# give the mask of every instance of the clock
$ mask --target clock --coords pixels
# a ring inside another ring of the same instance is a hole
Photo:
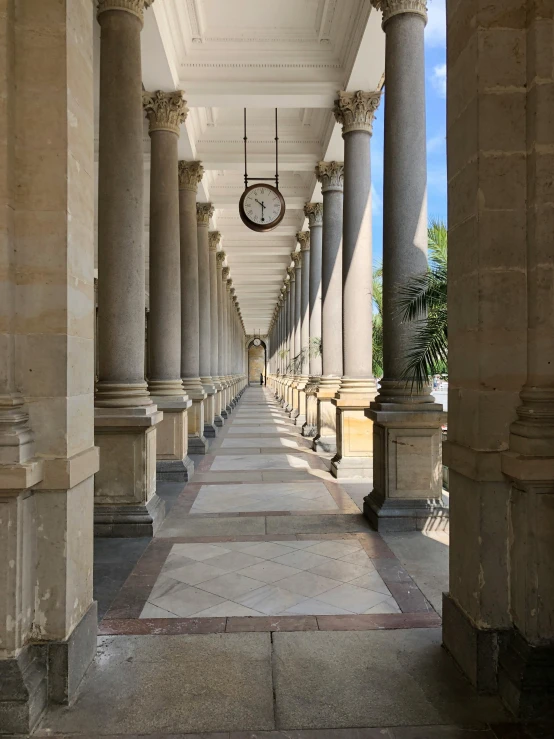
[[[260,346],[261,342],[259,338],[255,338],[253,342],[254,346]]]
[[[241,219],[248,228],[257,232],[263,232],[273,230],[282,220],[285,213],[285,201],[279,190],[274,185],[256,184],[246,188],[241,197],[239,205],[239,211]]]

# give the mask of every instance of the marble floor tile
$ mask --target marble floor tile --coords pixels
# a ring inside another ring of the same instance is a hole
[[[295,575],[289,576],[277,582],[280,587],[310,598],[315,597],[322,593],[330,590],[339,586],[338,581],[317,575],[308,571],[303,571]]]
[[[268,455],[258,456],[254,455],[220,456],[216,457],[210,471],[263,470],[298,469],[306,469],[310,467],[308,460],[300,455],[281,454],[277,455]]]
[[[147,602],[144,607],[140,615],[140,619],[159,618],[178,618],[179,616],[166,610]]]
[[[263,558],[252,556],[244,552],[231,551],[220,556],[211,558],[210,564],[227,572],[231,572],[243,569],[250,566],[264,562]]]
[[[386,596],[391,596],[390,592],[377,571],[371,571],[373,572],[368,572],[358,578],[350,581],[350,584],[380,593]]]
[[[201,589],[227,599],[236,601],[236,599],[252,591],[264,586],[263,582],[245,576],[236,572],[232,572],[203,583],[198,586]]]
[[[305,597],[279,587],[274,585],[267,585],[237,599],[241,604],[259,611],[267,615],[272,615],[281,613],[296,604],[305,599]]]
[[[307,551],[329,557],[333,559],[340,559],[349,555],[362,551],[361,543],[357,540],[353,540],[352,542],[342,541],[322,541],[309,548]]]
[[[338,512],[339,508],[323,483],[317,481],[309,482],[300,481],[289,483],[272,483],[233,485],[205,485],[201,487],[190,511],[191,515],[207,513],[249,512],[266,511],[327,511]]]
[[[162,574],[168,575],[172,578],[185,584],[192,585],[196,585],[210,579],[216,578],[225,573],[225,571],[219,568],[211,566],[205,562],[196,562],[196,563],[168,571],[166,567],[163,567]]]
[[[217,605],[196,613],[195,617],[236,617],[246,616],[250,617],[255,616],[265,616],[266,614],[252,609],[232,601],[225,601]]]
[[[268,583],[271,583],[283,579],[288,576],[299,574],[302,570],[270,561],[264,562],[241,570],[240,574]]]
[[[296,568],[300,570],[308,570],[327,563],[330,560],[320,555],[314,554],[306,550],[300,550],[283,555],[275,559],[275,562]]]
[[[323,593],[318,596],[318,600],[323,602],[340,608],[344,608],[354,613],[364,613],[371,608],[383,602],[385,598],[383,594],[358,587],[349,583],[345,583],[336,588]]]
[[[367,565],[359,564],[354,564],[326,558],[325,562],[311,569],[313,573],[343,582],[348,582],[370,571],[375,569],[368,558]]]
[[[291,607],[279,615],[353,615],[354,612],[328,604],[316,599],[306,599]]]
[[[148,601],[155,605],[171,612],[181,617],[188,617],[192,616],[198,612],[223,602],[225,599],[211,593],[192,587],[184,586],[182,590],[173,592],[167,595],[156,598],[150,598]]]
[[[222,548],[211,544],[197,543],[187,543],[183,544],[175,544],[172,549],[170,556],[177,555],[182,555],[192,560],[201,561],[222,555]],[[223,548],[226,552],[230,552],[230,550]]]

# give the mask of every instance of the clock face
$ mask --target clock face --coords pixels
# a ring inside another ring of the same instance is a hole
[[[255,346],[259,346],[261,343],[260,339],[254,339],[253,343]]]
[[[264,231],[274,229],[281,221],[285,212],[285,205],[283,197],[277,188],[267,185],[253,185],[246,189],[242,195],[239,207],[241,218],[248,227],[256,231]]]

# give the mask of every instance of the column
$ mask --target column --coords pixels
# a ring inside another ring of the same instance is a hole
[[[218,352],[219,368],[218,372],[221,382],[224,387],[223,392],[223,401],[221,407],[221,415],[224,419],[228,419],[227,400],[229,381],[227,367],[228,364],[226,352],[226,347],[228,327],[228,318],[226,310],[226,303],[224,299],[224,290],[222,272],[226,256],[225,252],[220,250],[216,253],[217,265],[217,277],[216,281],[217,293],[218,317]]]
[[[322,373],[317,392],[317,431],[313,443],[313,450],[329,453],[336,453],[336,409],[331,402],[340,387],[343,372],[342,351],[342,239],[344,166],[342,162],[319,162],[315,172],[322,185],[323,203],[322,251]]]
[[[299,412],[294,424],[302,428],[306,422],[307,412],[307,402],[306,387],[309,381],[309,282],[310,260],[310,232],[297,232],[297,240],[301,246],[300,259],[300,272],[299,319],[299,341],[301,356],[301,360],[299,368],[299,375],[297,379],[298,407]]]
[[[294,334],[295,328],[294,317],[296,288],[294,267],[289,267],[287,271],[288,277],[287,290],[287,352],[286,375],[286,399],[285,410],[290,413],[292,409],[292,386],[294,358]]]
[[[463,17],[468,31],[457,44],[460,13],[469,9],[447,7],[449,25],[448,128],[449,188],[449,393],[448,438],[443,450],[449,470],[450,514],[450,587],[444,599],[443,643],[472,683],[485,693],[498,692],[513,714],[528,720],[547,715],[553,702],[553,585],[554,398],[552,293],[554,288],[552,254],[553,214],[552,165],[554,98],[552,10],[531,1],[521,4],[522,12],[510,17],[508,1],[499,0],[492,14],[475,7]],[[512,44],[504,45],[508,34],[519,47],[516,60]],[[495,49],[495,63],[491,65],[491,48]],[[500,15],[511,22],[498,24]]]
[[[199,340],[200,362],[200,378],[206,394],[204,432],[205,437],[210,438],[217,436],[217,427],[215,423],[215,396],[217,391],[211,375],[212,368],[211,361],[211,315],[209,241],[208,231],[209,227],[209,221],[214,211],[212,203],[197,203],[197,226],[198,260],[199,310]]]
[[[301,253],[296,251],[291,254],[294,272],[294,290],[292,311],[293,327],[293,351],[294,357],[292,370],[291,393],[291,406],[290,418],[296,419],[300,413],[298,389],[298,380],[301,370]]]
[[[0,321],[0,720],[2,734],[30,735],[48,703],[69,703],[96,650],[97,616],[92,587],[93,545],[93,477],[98,469],[98,454],[93,437],[94,325],[94,206],[93,16],[90,2],[42,0],[39,5],[28,1],[3,3],[0,18]],[[136,30],[140,34],[140,18],[135,18]]]
[[[226,373],[228,376],[228,382],[232,383],[233,390],[232,391],[233,397],[227,397],[227,403],[226,410],[229,415],[232,411],[232,405],[231,401],[234,400],[236,378],[234,377],[236,370],[231,360],[233,349],[232,336],[233,338],[232,327],[232,322],[234,313],[232,304],[227,293],[227,286],[232,284],[229,267],[225,266],[222,270],[221,277],[222,305],[225,321],[225,328],[223,336],[223,342]]]
[[[150,398],[145,380],[145,271],[143,185],[144,170],[142,88],[140,37],[143,3],[115,1],[99,3],[98,20],[101,26],[98,194],[98,337],[99,379],[96,386],[95,443],[99,447],[102,464],[95,478],[95,531],[98,535],[113,536],[151,535],[164,514],[165,506],[156,493],[156,427],[164,417]]]
[[[363,412],[375,398],[377,392],[376,383],[372,373],[372,245],[371,222],[371,175],[370,144],[374,115],[380,101],[381,92],[351,92],[339,92],[339,97],[335,102],[335,118],[341,124],[344,146],[343,260],[342,264],[343,354],[343,377],[340,389],[332,403],[336,406],[337,452],[331,464],[331,472],[336,478],[373,477],[373,423]]]
[[[230,354],[233,350],[232,335],[230,328],[230,323],[231,317],[234,311],[234,293],[233,282],[230,276],[230,269],[226,266],[222,273],[223,277],[226,281],[225,287],[226,289],[226,314],[229,322],[227,326],[226,335],[226,353]]]
[[[383,530],[402,530],[421,528],[428,519],[444,518],[445,510],[442,504],[441,426],[445,419],[441,405],[434,402],[429,385],[420,388],[404,375],[407,354],[416,329],[413,323],[401,323],[396,304],[398,290],[409,278],[427,271],[427,200],[424,40],[426,17],[426,2],[379,0],[378,4],[383,10],[383,25],[387,38],[386,45],[385,148],[384,159],[383,292],[384,376],[380,384],[379,393],[367,412],[374,425],[374,455],[373,492],[365,499],[364,512],[373,527]]]
[[[189,451],[193,454],[205,454],[208,449],[208,443],[204,435],[204,406],[207,396],[200,378],[199,296],[198,267],[198,247],[196,197],[198,185],[203,177],[204,169],[199,161],[180,161],[178,166],[179,186],[180,252],[181,308],[181,374],[184,390],[193,403],[188,412]]]
[[[219,375],[219,345],[218,347],[219,333],[218,325],[219,321],[219,312],[217,294],[217,261],[216,252],[221,239],[221,234],[217,231],[209,231],[208,235],[209,249],[209,271],[210,293],[210,360],[212,381],[216,389],[216,393],[214,397],[214,422],[217,427],[222,427],[225,419],[221,416],[223,391],[224,386]]]
[[[181,91],[167,92],[143,93],[143,105],[149,121],[149,133],[151,141],[150,196],[150,240],[149,279],[150,311],[148,325],[149,378],[148,386],[152,399],[165,414],[157,430],[156,468],[158,480],[187,481],[195,468],[188,455],[188,409],[192,403],[184,390],[181,378],[181,297],[178,168],[177,146],[181,123],[185,120],[187,111]]]
[[[304,212],[308,219],[310,232],[309,271],[309,305],[308,309],[309,317],[309,379],[305,389],[306,397],[306,421],[302,429],[302,435],[306,437],[314,437],[317,432],[317,392],[322,371],[321,342],[321,325],[322,321],[321,307],[322,243],[323,203],[307,203],[304,208]]]

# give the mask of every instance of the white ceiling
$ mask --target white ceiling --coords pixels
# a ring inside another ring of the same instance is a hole
[[[211,201],[216,209],[211,227],[219,229],[247,333],[267,331],[291,255],[296,246],[295,233],[305,227],[304,202],[321,199],[313,168],[322,159],[342,159],[342,140],[331,110],[338,90],[375,89],[382,83],[384,68],[384,40],[380,14],[372,10],[370,0],[156,0],[145,15],[142,43],[143,82],[146,90],[184,90],[189,113],[179,138],[179,158],[202,160],[206,173],[199,189],[198,201]],[[274,108],[279,110],[279,163],[280,187],[288,207],[280,227],[267,234],[256,234],[241,224],[237,206],[244,187],[243,108],[248,116],[248,175],[273,176],[275,171]],[[148,185],[148,137],[145,125],[145,181]]]

